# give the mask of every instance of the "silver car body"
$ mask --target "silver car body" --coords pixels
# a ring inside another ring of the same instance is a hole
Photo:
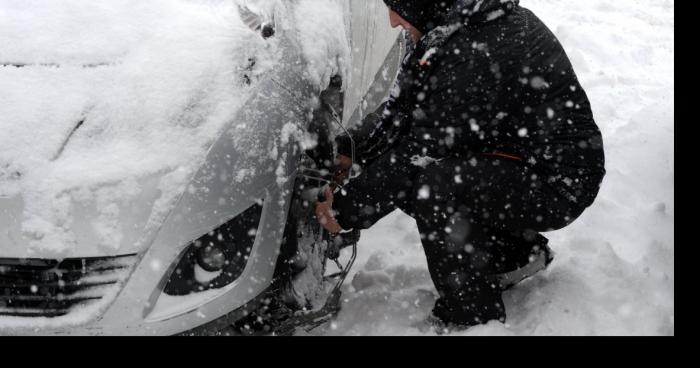
[[[303,129],[309,124],[313,101],[320,93],[303,77],[305,62],[293,29],[283,29],[285,22],[279,22],[275,37],[283,37],[283,68],[273,70],[263,77],[256,91],[232,119],[228,127],[210,149],[203,164],[179,198],[176,207],[158,224],[147,223],[155,202],[160,194],[157,176],[142,180],[142,193],[121,216],[122,228],[131,229],[122,240],[125,244],[137,242],[147,245],[145,251],[123,258],[128,267],[114,277],[121,281],[112,289],[105,292],[104,301],[94,304],[94,312],[83,314],[91,317],[70,319],[0,317],[0,334],[115,335],[171,335],[185,332],[220,319],[251,302],[269,287],[277,260],[291,200],[292,188],[303,155],[295,143],[284,139],[284,126],[291,122]],[[170,274],[184,252],[194,240],[234,218],[261,200],[263,204],[262,215],[251,253],[242,275],[227,287],[183,297],[168,297],[162,291]],[[398,32],[389,29],[383,4],[377,1],[352,1],[348,9],[352,25],[353,66],[346,92],[346,111],[355,111],[355,120],[380,103],[385,96],[395,76],[403,49],[401,41],[397,43]],[[0,198],[0,259],[29,258],[26,252],[28,244],[21,231],[23,200],[20,196]],[[80,226],[97,213],[97,204],[74,206],[74,231],[79,244],[93,244],[95,235],[85,226]],[[93,247],[77,247],[70,256],[76,258],[125,256],[124,250],[98,251]],[[282,151],[274,158],[268,155],[251,157],[251,153],[270,141],[282,142]],[[235,139],[237,126],[254,120],[259,129],[245,140]],[[234,182],[235,173],[254,166],[256,175],[243,183]],[[372,100],[363,102],[361,97],[372,88],[383,92],[374,94]],[[350,114],[346,114],[345,123],[351,124]],[[34,253],[30,258],[42,258]]]

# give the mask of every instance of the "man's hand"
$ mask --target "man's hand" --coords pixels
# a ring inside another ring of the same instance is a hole
[[[325,193],[325,202],[317,202],[315,210],[316,216],[320,224],[328,231],[332,234],[338,234],[343,231],[342,227],[339,225],[334,216],[332,206],[333,208],[333,195],[332,191],[329,187]]]

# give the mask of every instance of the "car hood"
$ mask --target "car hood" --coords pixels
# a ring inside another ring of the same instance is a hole
[[[146,246],[204,162],[208,152],[231,124],[237,124],[236,137],[241,143],[230,154],[232,158],[228,175],[240,176],[239,187],[268,185],[244,180],[264,168],[250,160],[237,159],[254,150],[245,138],[257,135],[255,121],[235,122],[240,109],[261,89],[261,83],[279,59],[276,40],[265,40],[242,21],[238,3],[176,0],[140,2],[121,0],[90,2],[63,0],[8,3],[0,17],[0,93],[4,102],[0,103],[0,257],[55,258],[101,256],[137,252]]]

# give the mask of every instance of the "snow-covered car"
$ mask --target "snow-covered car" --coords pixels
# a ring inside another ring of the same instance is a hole
[[[381,103],[396,75],[404,40],[389,28],[382,1],[302,0],[246,0],[223,1],[157,0],[146,2],[111,0],[89,2],[48,0],[32,2],[1,2],[0,7],[0,161],[0,334],[159,335],[220,332],[256,310],[271,288],[283,256],[292,253],[306,265],[291,281],[298,297],[310,304],[323,298],[326,256],[313,233],[295,240],[291,251],[288,236],[318,225],[288,216],[308,212],[308,183],[321,183],[307,169],[310,158],[305,151],[343,131],[336,119],[348,124]],[[325,125],[328,136],[314,135],[313,125]]]

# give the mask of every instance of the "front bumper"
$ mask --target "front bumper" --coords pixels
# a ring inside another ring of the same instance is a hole
[[[34,318],[0,317],[0,335],[174,335],[189,331],[216,332],[244,315],[231,312],[240,312],[244,306],[255,306],[255,300],[263,295],[271,283],[281,244],[289,205],[289,190],[274,187],[266,190],[265,199],[259,229],[250,257],[243,273],[236,281],[221,290],[194,296],[202,299],[177,315],[167,318],[154,318],[154,309],[170,272],[167,266],[176,264],[181,252],[173,253],[172,247],[152,246],[141,258],[121,290],[111,304],[91,317],[73,314],[57,318]],[[167,235],[157,241],[167,241]],[[192,304],[192,296],[188,302]]]

